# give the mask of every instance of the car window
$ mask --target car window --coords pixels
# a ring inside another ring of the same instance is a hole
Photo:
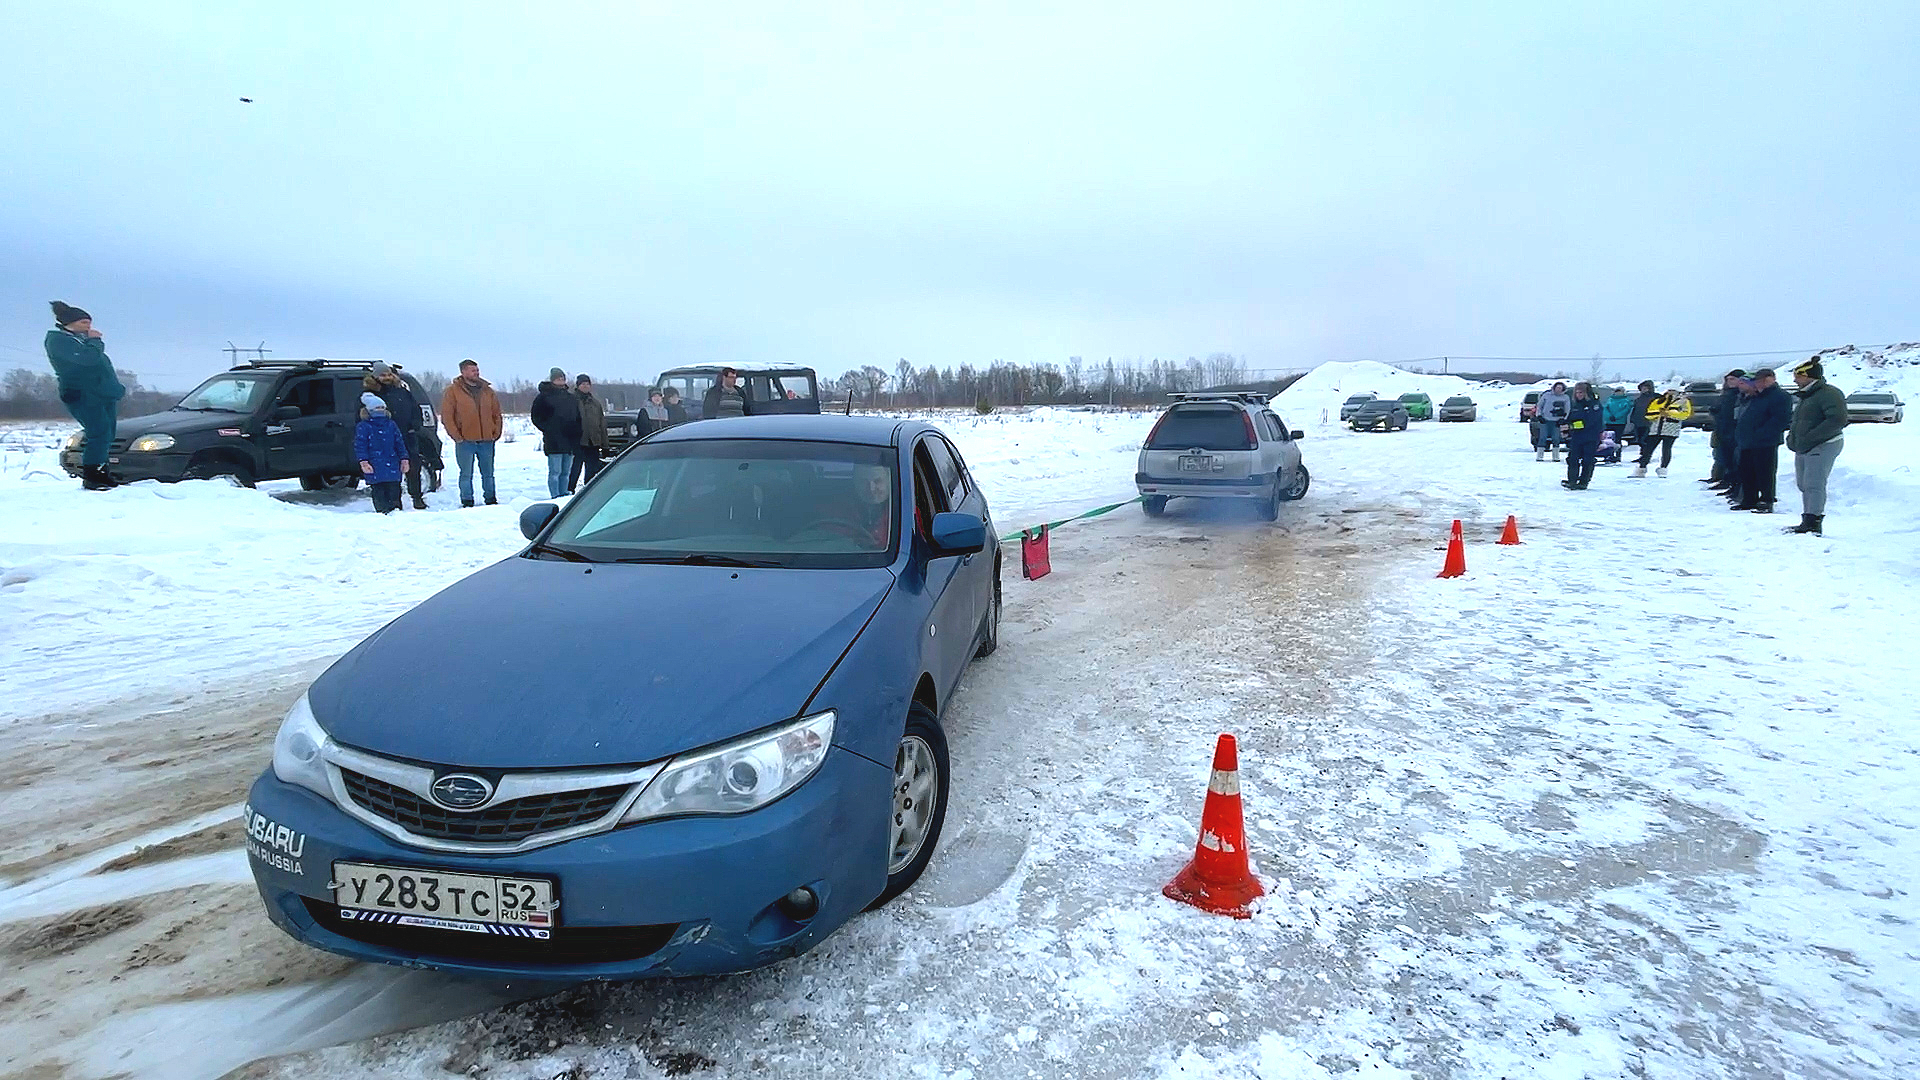
[[[897,543],[894,493],[898,490],[894,451],[885,447],[789,440],[717,439],[638,444],[610,465],[562,511],[544,542],[601,561],[669,562],[689,557],[720,556],[795,568],[845,568],[886,566]]]
[[[280,397],[280,406],[298,406],[303,417],[330,415],[335,413],[335,379],[329,376],[296,380],[288,384]]]
[[[1175,406],[1164,414],[1151,433],[1147,445],[1147,449],[1176,450],[1194,448],[1221,450],[1244,450],[1253,448],[1246,414],[1236,407],[1220,405]]]
[[[1451,406],[1468,406],[1473,404],[1472,400],[1468,397],[1456,396],[1446,399],[1444,404]]]
[[[959,507],[966,497],[966,486],[964,474],[951,447],[942,439],[935,437],[928,437],[923,444],[934,467],[946,496],[948,507]]]
[[[181,400],[176,409],[224,411],[251,414],[259,405],[271,387],[271,379],[252,375],[222,375],[207,380]]]
[[[947,509],[944,491],[936,470],[923,443],[915,452],[913,458],[914,465],[915,531],[924,538],[929,537],[932,518]]]
[[[770,381],[775,395],[788,400],[809,400],[817,397],[813,384],[802,374],[790,373],[772,377]]]

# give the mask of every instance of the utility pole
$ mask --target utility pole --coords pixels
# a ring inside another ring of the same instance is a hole
[[[227,348],[221,351],[227,352],[230,357],[230,365],[237,365],[238,355],[242,353],[254,353],[257,360],[264,360],[265,355],[273,351],[264,347],[264,340],[254,347],[236,347],[230,340]]]

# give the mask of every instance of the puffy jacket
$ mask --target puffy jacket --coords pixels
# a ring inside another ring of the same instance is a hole
[[[1631,416],[1633,402],[1625,393],[1616,392],[1607,398],[1603,406],[1604,423],[1608,425],[1627,424]]]
[[[1682,433],[1684,422],[1692,416],[1692,404],[1681,394],[1664,394],[1654,398],[1645,411],[1649,433],[1655,437],[1676,436]]]
[[[66,404],[76,404],[84,400],[100,403],[116,402],[125,396],[125,389],[118,379],[110,359],[105,352],[103,339],[84,337],[57,328],[47,332],[45,348],[57,380],[60,399]]]
[[[543,434],[542,451],[547,454],[573,454],[580,445],[582,429],[578,395],[569,388],[560,388],[549,383],[544,385],[532,405],[530,411],[533,424]]]
[[[1849,422],[1844,393],[1822,379],[1814,382],[1798,393],[1799,400],[1794,409],[1786,445],[1793,452],[1804,453],[1841,435]]]
[[[354,445],[355,461],[370,463],[373,471],[364,477],[368,483],[395,482],[404,478],[400,463],[406,459],[405,439],[400,429],[390,417],[376,413],[358,423],[355,430]]]
[[[1567,425],[1567,436],[1569,444],[1581,444],[1589,446],[1598,446],[1603,424],[1603,409],[1597,400],[1573,398],[1571,402]]]
[[[590,393],[580,393],[576,390],[577,407],[580,415],[581,433],[578,445],[606,450],[609,446],[604,407],[599,399]]]
[[[503,418],[497,395],[489,382],[481,380],[478,393],[469,390],[462,379],[456,378],[443,394],[440,411],[442,423],[450,437],[457,442],[492,442],[500,439],[503,432]]]
[[[1792,420],[1793,406],[1791,396],[1781,387],[1776,384],[1754,395],[1737,422],[1736,446],[1743,450],[1779,445]]]
[[[1535,416],[1543,421],[1564,422],[1571,411],[1572,399],[1568,393],[1542,392],[1537,402]]]

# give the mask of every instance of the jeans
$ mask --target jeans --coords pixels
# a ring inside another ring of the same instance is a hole
[[[1740,452],[1741,486],[1742,492],[1741,505],[1759,505],[1771,507],[1777,500],[1778,444],[1744,448]]]
[[[1544,420],[1539,423],[1536,448],[1540,450],[1551,450],[1564,443],[1561,425],[1558,421]]]
[[[1593,476],[1598,454],[1598,444],[1584,439],[1569,441],[1566,461],[1568,481],[1581,485],[1589,484]]]
[[[581,446],[573,458],[568,477],[567,490],[570,494],[575,491],[580,483],[591,481],[604,467],[605,463],[598,448],[589,446]]]
[[[1733,430],[1728,430],[1723,433],[1716,430],[1714,449],[1715,466],[1714,473],[1716,480],[1730,486],[1737,483],[1738,457]]]
[[[1649,434],[1643,441],[1641,455],[1637,463],[1639,467],[1644,468],[1649,464],[1657,447],[1661,453],[1660,468],[1666,468],[1671,464],[1673,447],[1677,437],[1673,435],[1654,436]]]
[[[550,498],[556,498],[567,494],[567,486],[573,455],[566,453],[548,453],[548,489]]]
[[[1797,453],[1794,460],[1796,484],[1802,495],[1804,515],[1824,516],[1828,479],[1843,445],[1843,439],[1834,438],[1803,453]]]
[[[496,443],[489,441],[460,441],[455,443],[456,460],[459,470],[459,485],[460,497],[463,504],[471,504],[474,500],[473,475],[475,463],[479,464],[484,496],[488,502],[496,501],[494,464]]]
[[[397,510],[400,506],[402,485],[400,481],[371,482],[368,485],[374,508],[377,512],[384,514]]]
[[[106,466],[117,427],[117,401],[104,401],[91,397],[84,397],[76,402],[63,402],[68,412],[82,427],[84,434],[82,466]]]

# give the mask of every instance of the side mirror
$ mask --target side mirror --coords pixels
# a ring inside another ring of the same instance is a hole
[[[937,556],[967,555],[982,551],[986,545],[986,529],[983,519],[969,514],[948,512],[935,515],[932,521],[930,530],[931,542]]]
[[[275,409],[272,415],[275,420],[281,421],[297,419],[304,415],[300,407],[291,405],[284,405]]]
[[[540,502],[529,506],[522,511],[519,518],[519,525],[524,537],[529,540],[535,539],[558,513],[560,507],[550,502]]]
[[[1303,439],[1305,436],[1305,431],[1296,429],[1290,432],[1290,437],[1295,440]]]

